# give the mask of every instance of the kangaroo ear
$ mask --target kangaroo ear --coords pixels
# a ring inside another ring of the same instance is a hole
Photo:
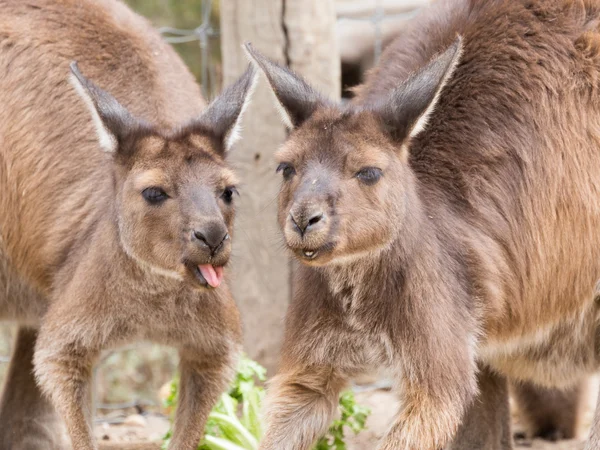
[[[224,89],[218,97],[214,99],[203,113],[200,118],[193,122],[191,127],[200,126],[207,130],[223,143],[222,147],[225,152],[230,150],[232,146],[240,137],[241,125],[241,119],[249,103],[257,81],[257,70],[250,64],[247,69],[241,77],[233,84]]]
[[[247,43],[244,48],[252,62],[258,66],[265,75],[278,101],[279,108],[284,124],[290,129],[296,128],[309,118],[319,106],[327,103],[325,99],[299,76],[269,59],[253,48],[251,44]]]
[[[134,117],[110,94],[97,86],[85,77],[80,71],[76,62],[72,62],[70,66],[71,70],[70,82],[88,107],[93,119],[100,145],[105,152],[115,153],[119,146],[132,130],[140,127],[142,122]]]
[[[439,99],[441,91],[451,77],[460,59],[462,52],[462,38],[458,37],[448,49],[433,59],[425,66],[413,75],[405,82],[393,91],[389,98],[375,106],[375,110],[395,140],[402,140],[414,137],[426,128],[427,122]]]

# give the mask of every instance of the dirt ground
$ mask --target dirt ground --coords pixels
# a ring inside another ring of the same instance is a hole
[[[360,393],[356,395],[357,402],[369,406],[372,411],[367,423],[369,428],[353,438],[348,450],[370,450],[376,448],[376,443],[386,432],[394,414],[397,410],[399,405],[395,395],[387,391],[371,391],[373,392]],[[525,448],[541,450],[579,450],[583,449],[583,443],[580,441],[565,441],[558,443],[551,443],[536,440],[532,441],[517,442],[515,448]],[[518,415],[513,412],[514,431],[521,431],[522,427],[520,426]],[[586,420],[591,420],[586,417]]]
[[[370,450],[375,449],[378,441],[385,433],[398,406],[398,401],[394,394],[386,390],[374,390],[356,393],[356,401],[371,408],[372,412],[367,422],[367,429],[356,436],[350,436],[348,450]],[[124,423],[118,424],[99,423],[96,427],[96,435],[98,439],[116,444],[123,442],[158,441],[168,429],[169,425],[165,417],[155,414],[139,415],[135,414],[127,417]],[[536,441],[520,441],[515,444],[516,449],[526,448],[534,450],[583,450],[583,441],[564,441],[556,443],[535,440]],[[595,389],[594,392],[590,392],[589,403],[583,423],[587,425],[591,422],[593,404],[596,397]],[[520,431],[518,412],[513,411],[514,431]],[[107,418],[113,420],[120,420],[117,415]]]

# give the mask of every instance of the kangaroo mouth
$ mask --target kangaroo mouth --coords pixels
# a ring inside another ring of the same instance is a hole
[[[292,249],[297,258],[304,262],[310,262],[315,261],[332,253],[335,246],[336,245],[332,243],[328,243],[318,247],[301,247]]]
[[[214,266],[210,264],[201,264],[199,265],[188,263],[187,266],[195,282],[201,286],[207,288],[218,288],[222,284],[224,277],[224,266]]]
[[[319,252],[319,250],[303,250],[302,253],[302,255],[305,259],[310,260],[314,259],[318,256]]]

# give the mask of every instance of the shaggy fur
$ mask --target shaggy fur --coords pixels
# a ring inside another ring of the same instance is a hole
[[[0,409],[0,449],[69,449],[55,425],[59,423],[53,408],[40,392],[45,393],[65,422],[72,446],[79,450],[96,449],[91,430],[89,394],[92,366],[101,351],[141,338],[176,347],[181,355],[181,391],[170,449],[194,450],[201,438],[208,413],[231,377],[241,339],[239,314],[226,285],[211,289],[198,271],[199,264],[219,272],[229,259],[234,212],[235,178],[224,159],[255,78],[251,69],[206,109],[194,79],[171,48],[164,43],[151,26],[117,0],[1,0],[0,5],[0,265],[0,319],[16,321],[21,325]],[[160,188],[166,195],[153,202],[147,198],[148,191]]]
[[[511,449],[508,415],[502,411],[507,391],[505,378],[551,387],[567,387],[598,368],[598,303],[594,302],[594,286],[600,275],[600,110],[600,3],[589,0],[454,0],[438,2],[419,16],[386,51],[351,105],[342,106],[324,99],[301,79],[249,48],[251,55],[266,75],[293,128],[278,156],[283,179],[279,200],[279,220],[288,247],[304,264],[296,271],[293,299],[288,311],[280,372],[268,391],[268,426],[261,450],[305,450],[325,429],[332,415],[334,401],[345,380],[373,365],[385,365],[395,370],[403,406],[379,448],[383,450],[437,450],[441,447]],[[480,433],[460,431],[462,420]],[[596,419],[594,439],[600,440],[600,418]]]

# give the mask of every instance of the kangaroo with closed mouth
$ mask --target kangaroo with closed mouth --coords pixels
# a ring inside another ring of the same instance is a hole
[[[295,274],[293,297],[288,309],[280,369],[267,391],[267,430],[261,450],[306,450],[329,426],[339,392],[354,375],[379,364],[393,370],[401,398],[401,408],[378,448],[382,450],[512,449],[507,380],[551,387],[567,387],[598,370],[598,305],[594,300],[594,285],[600,277],[600,94],[600,4],[586,0],[453,0],[439,2],[422,12],[389,47],[350,104],[340,104],[324,97],[300,77],[247,47],[252,60],[261,68],[273,90],[291,134],[276,156],[282,178],[278,219],[288,249],[301,262]],[[587,448],[600,448],[600,413]]]

